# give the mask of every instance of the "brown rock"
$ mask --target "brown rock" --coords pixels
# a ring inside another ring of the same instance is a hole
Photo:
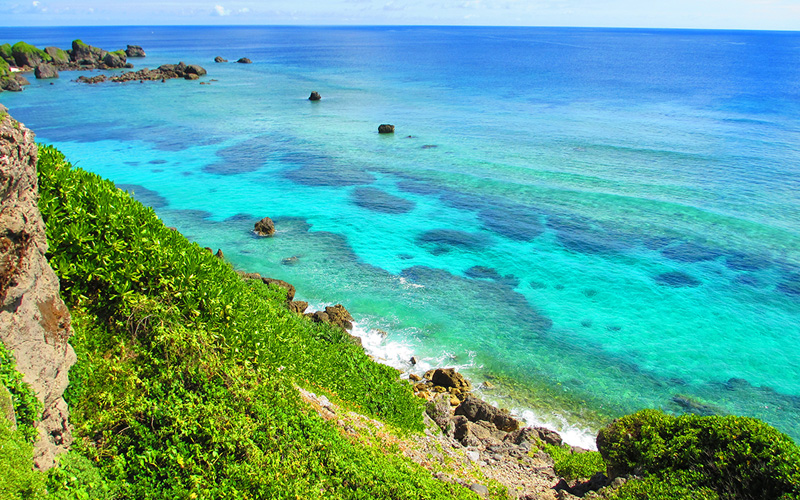
[[[343,305],[339,304],[333,306],[329,306],[325,308],[325,313],[327,313],[330,322],[346,330],[350,330],[353,326],[352,324],[353,318]]]
[[[312,92],[308,99],[311,101],[317,101],[321,100],[321,96],[320,95],[318,92],[314,91],[315,92]]]
[[[439,368],[434,371],[430,379],[437,385],[447,388],[451,388],[464,389],[468,391],[471,390],[471,383],[462,375],[456,372],[454,368]]]
[[[396,131],[394,125],[388,124],[382,124],[378,126],[378,130],[379,134],[392,134]]]
[[[252,62],[249,58],[243,57],[236,61],[237,63],[246,64],[251,64]]]
[[[414,382],[418,382],[422,380],[422,379],[419,375],[412,373],[410,373],[409,376],[409,380],[413,381]]]
[[[37,423],[39,438],[35,445],[34,462],[39,469],[47,469],[55,465],[55,455],[66,451],[72,440],[67,407],[62,396],[68,383],[67,374],[75,359],[75,354],[68,342],[72,332],[70,315],[59,294],[59,281],[46,260],[47,245],[43,220],[37,206],[38,186],[36,170],[37,148],[31,132],[7,115],[0,118],[0,232],[0,341],[14,353],[18,369],[44,406],[41,422]]]
[[[561,437],[557,432],[541,427],[525,427],[509,433],[504,440],[518,445],[524,442],[535,442],[538,440],[548,444],[560,446],[562,445],[562,441]]]
[[[228,62],[228,60],[221,57],[222,56],[218,56],[213,60],[217,63],[221,63]]]
[[[262,282],[266,284],[275,286],[286,289],[287,299],[289,301],[293,301],[296,291],[294,286],[289,283],[282,280],[265,277],[261,277]]]
[[[37,65],[34,72],[36,79],[46,79],[59,78],[59,74],[56,68],[51,64],[45,63]]]
[[[309,306],[308,302],[302,301],[291,301],[289,304],[289,310],[298,314],[303,314],[308,307]]]
[[[275,232],[275,226],[272,220],[268,217],[265,217],[256,223],[255,222],[254,230],[258,235],[263,236],[272,236]]]
[[[469,396],[456,408],[455,415],[463,415],[471,421],[476,422],[481,420],[491,422],[499,429],[508,432],[516,431],[519,427],[519,422],[510,416],[506,410],[501,410],[478,398]]]

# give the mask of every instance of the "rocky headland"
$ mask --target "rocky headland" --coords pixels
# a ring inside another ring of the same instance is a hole
[[[39,434],[34,451],[34,464],[42,470],[54,466],[56,456],[66,450],[73,440],[68,419],[68,410],[63,394],[68,384],[68,371],[75,361],[75,354],[69,343],[71,332],[70,314],[59,294],[59,281],[46,259],[47,247],[44,222],[38,208],[37,151],[33,133],[11,118],[4,107],[0,106],[0,300],[0,341],[14,353],[17,369],[36,394],[44,409],[41,418],[36,424]]]

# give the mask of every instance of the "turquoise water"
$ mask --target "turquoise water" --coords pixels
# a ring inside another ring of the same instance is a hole
[[[498,387],[483,396],[564,432],[575,443],[589,445],[597,426],[614,416],[644,408],[757,416],[800,439],[800,120],[800,33],[504,28],[129,28],[0,28],[0,40],[66,47],[74,37],[107,49],[142,44],[149,57],[133,61],[137,68],[181,61],[205,65],[210,85],[182,81],[79,86],[71,72],[52,83],[35,81],[21,94],[0,93],[1,101],[44,142],[58,146],[76,165],[116,181],[199,245],[222,249],[233,266],[290,281],[314,307],[342,302],[358,320],[357,330],[374,355],[405,370],[423,371],[431,366],[457,366],[478,382],[489,380]],[[258,239],[251,232],[253,222],[266,215],[275,219],[278,230],[274,238]],[[216,56],[253,59],[253,65],[212,63]],[[394,136],[377,135],[379,123],[396,124]],[[322,102],[306,100],[312,89],[322,93]],[[407,363],[412,354],[422,358],[416,368]]]

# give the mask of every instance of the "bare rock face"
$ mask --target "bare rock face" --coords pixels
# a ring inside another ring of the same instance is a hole
[[[45,258],[47,247],[44,223],[38,209],[37,150],[32,133],[9,116],[0,114],[0,304],[0,339],[6,347],[14,352],[18,369],[43,403],[44,409],[41,420],[38,424],[39,436],[34,453],[34,462],[39,469],[48,469],[54,465],[56,455],[66,450],[72,441],[67,406],[62,396],[68,384],[68,371],[75,361],[75,354],[68,342],[71,332],[69,313],[59,294],[59,281]]]

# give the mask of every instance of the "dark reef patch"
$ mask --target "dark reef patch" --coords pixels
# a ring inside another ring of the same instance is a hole
[[[327,186],[332,187],[343,187],[364,184],[370,184],[375,181],[375,177],[365,169],[342,165],[332,158],[327,156],[304,152],[294,152],[283,156],[282,161],[295,167],[283,172],[284,177],[293,182],[301,185],[321,187]]]
[[[398,181],[397,185],[398,189],[411,194],[428,195],[426,196],[442,194],[442,189],[425,182],[409,180]]]
[[[674,272],[669,272],[660,274],[654,277],[654,280],[659,284],[675,288],[688,287],[696,287],[702,284],[699,280],[683,272],[676,271]]]
[[[743,274],[738,276],[734,279],[734,283],[755,288],[761,288],[764,284],[760,279],[754,276],[747,274]]]
[[[132,195],[132,197],[144,205],[157,209],[166,207],[168,203],[167,199],[158,194],[156,191],[150,190],[140,185],[128,184],[116,184],[116,187],[125,191]]]
[[[352,194],[353,203],[360,207],[373,211],[382,213],[395,214],[407,213],[414,209],[415,203],[412,201],[392,195],[376,188],[366,187],[355,188]]]
[[[266,162],[269,155],[275,148],[273,141],[270,137],[264,136],[260,136],[241,143],[221,149],[215,153],[219,159],[215,163],[202,167],[204,172],[221,175],[234,175],[256,171],[262,167]]]
[[[795,297],[800,297],[800,274],[793,273],[791,274],[787,274],[781,282],[776,286],[776,290],[788,296]]]
[[[759,271],[769,268],[771,265],[770,259],[764,256],[740,253],[734,253],[726,256],[725,260],[725,264],[729,269],[739,271]]]
[[[443,229],[437,229],[424,232],[416,238],[417,245],[426,246],[432,245],[436,248],[452,248],[452,247],[470,250],[481,250],[489,246],[490,242],[489,238],[483,235],[459,230]]]
[[[473,266],[465,271],[465,275],[470,278],[477,279],[489,279],[506,285],[511,288],[515,288],[519,285],[520,281],[516,276],[510,274],[503,276],[494,268],[483,266]]]
[[[162,165],[168,163],[167,160],[159,159],[154,159],[156,160],[152,160],[148,161],[149,164],[156,165]]]
[[[137,161],[126,161],[122,163],[129,166],[137,166],[141,163]]]
[[[678,245],[665,248],[661,251],[662,255],[667,258],[674,261],[688,263],[692,263],[713,260],[723,255],[720,251],[692,243],[683,243]]]
[[[523,206],[515,206],[505,205],[486,209],[479,211],[479,216],[483,224],[486,229],[511,239],[521,241],[529,241],[541,235],[545,228],[540,215],[528,208]]]
[[[515,291],[506,283],[495,281],[480,281],[454,275],[444,270],[421,266],[413,266],[402,271],[401,276],[414,283],[423,285],[427,288],[435,289],[442,293],[448,293],[448,289],[469,290],[469,300],[490,304],[494,304],[502,308],[504,316],[513,317],[515,322],[520,322],[526,324],[537,334],[541,334],[552,327],[552,320],[543,315],[529,304],[523,295]]]
[[[567,217],[552,215],[547,218],[547,226],[557,231],[557,238],[560,244],[568,250],[573,252],[587,254],[605,254],[622,252],[635,246],[637,241],[630,235],[606,231],[583,217]]]
[[[536,281],[530,281],[529,284],[532,289],[546,289],[548,286],[544,283]]]

